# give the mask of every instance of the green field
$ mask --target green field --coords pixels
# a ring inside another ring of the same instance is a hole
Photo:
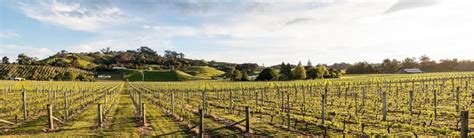
[[[412,75],[357,75],[344,77],[339,79],[295,81],[259,82],[201,81],[169,82],[90,82],[0,81],[0,100],[1,136],[130,136],[134,137],[145,136],[196,136],[199,131],[199,109],[203,109],[204,114],[203,123],[204,136],[220,137],[233,136],[426,136],[460,136],[460,111],[469,111],[469,136],[474,136],[474,93],[473,72],[460,72],[458,73],[431,73]],[[149,77],[146,81],[179,79],[177,73],[146,71],[145,76],[167,76],[157,78]],[[53,129],[48,127],[47,103],[52,106],[53,116],[62,122],[55,120]],[[26,91],[27,119],[24,119],[22,96],[22,87]],[[245,116],[245,107],[249,108],[250,132],[246,132]],[[102,126],[98,125],[98,103],[103,107],[103,117]],[[145,105],[145,120],[142,114],[141,102]],[[131,70],[129,78],[139,78]],[[322,102],[323,94],[326,102]]]
[[[209,76],[195,75],[191,75],[185,72],[177,70],[156,70],[150,71],[144,70],[146,71],[140,70],[124,69],[122,70],[111,71],[105,72],[100,72],[103,74],[107,74],[112,76],[112,80],[127,80],[132,82],[133,81],[183,81],[192,80],[208,80],[212,78]]]

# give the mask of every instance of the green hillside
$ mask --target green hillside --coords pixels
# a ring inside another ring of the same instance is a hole
[[[97,66],[95,63],[93,63],[94,58],[87,56],[86,56],[79,54],[70,53],[68,54],[62,55],[61,57],[57,56],[52,56],[43,60],[42,61],[49,65],[59,66],[70,65],[73,67],[79,68],[82,69],[91,69]]]
[[[184,72],[191,75],[204,78],[209,78],[209,79],[213,77],[222,75],[226,72],[220,71],[222,70],[217,70],[217,69],[206,66],[191,66],[193,67],[189,67],[185,69],[184,68]]]

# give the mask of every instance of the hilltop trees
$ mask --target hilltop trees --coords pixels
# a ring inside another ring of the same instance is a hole
[[[393,73],[397,72],[400,68],[400,62],[395,59],[391,60],[390,59],[387,59],[383,60],[383,61],[381,65],[381,69],[382,68],[384,73]]]
[[[7,56],[5,56],[2,58],[2,62],[0,63],[5,64],[10,64],[9,59]]]
[[[423,72],[433,72],[456,71],[474,71],[474,61],[468,60],[464,60],[458,61],[458,59],[442,59],[438,62],[423,54],[419,59],[419,61],[416,60],[418,59],[413,57],[411,58],[406,58],[402,61],[398,61],[395,59],[390,60],[385,58],[381,64],[376,64],[365,62],[358,62],[352,65],[347,68],[347,73],[352,74],[357,74],[380,73],[395,73],[402,69],[416,68],[420,68]]]
[[[35,57],[30,57],[23,53],[21,53],[20,55],[19,53],[17,60],[18,64],[23,65],[31,65],[38,59]]]

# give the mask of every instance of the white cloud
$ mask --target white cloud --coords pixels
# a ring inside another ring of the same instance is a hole
[[[133,50],[138,48],[141,46],[147,46],[154,49],[158,51],[163,51],[167,49],[172,49],[170,42],[158,33],[151,32],[121,33],[109,32],[111,33],[105,33],[100,37],[96,39],[91,41],[85,42],[66,48],[67,51],[76,52],[95,52],[108,47],[115,51],[118,50]]]
[[[30,17],[43,22],[50,23],[75,30],[86,31],[96,31],[101,28],[122,23],[127,21],[127,15],[120,9],[114,6],[99,5],[87,5],[87,3],[70,3],[55,1],[41,1],[38,3],[35,2],[31,3],[20,3],[20,7],[24,14]]]
[[[386,58],[403,58],[424,55],[428,55],[435,59],[453,58],[466,59],[474,59],[473,51],[474,37],[473,18],[474,0],[437,0],[433,3],[428,0],[421,0],[421,4],[406,3],[406,0],[321,0],[311,6],[311,1],[307,2],[269,1],[263,0],[261,4],[250,9],[246,12],[239,10],[225,12],[226,16],[207,17],[188,26],[181,22],[174,24],[174,22],[160,23],[163,19],[139,22],[146,25],[135,25],[134,30],[118,31],[112,29],[100,32],[98,37],[91,41],[81,43],[67,48],[68,51],[81,52],[92,52],[107,47],[117,50],[135,49],[140,46],[149,46],[158,51],[169,49],[185,49],[210,44],[202,47],[218,47],[218,50],[188,50],[187,57],[193,58],[234,62],[254,62],[263,63],[267,65],[278,64],[283,61],[294,63],[310,59],[315,63],[352,62],[361,61],[379,62]],[[125,18],[126,14],[119,9],[113,10],[88,8],[81,5],[54,3],[44,4],[25,11],[33,18],[47,22],[51,22],[63,26],[83,26],[81,27],[67,27],[79,30],[96,30],[101,27],[108,26],[113,17]],[[176,41],[187,41],[188,46],[179,47],[174,45]],[[204,44],[194,44],[193,40],[204,41]],[[77,18],[70,13],[82,13]],[[179,20],[186,17],[179,17],[178,21],[194,21],[192,20]],[[396,10],[386,13],[395,7]]]
[[[0,39],[15,39],[20,37],[20,35],[16,33],[8,32],[0,32]]]
[[[0,44],[0,55],[2,56],[6,56],[10,58],[11,62],[16,60],[19,53],[24,53],[29,56],[34,57],[38,57],[36,58],[42,59],[52,55],[54,53],[51,49],[45,48],[39,48],[26,46],[16,45],[8,45]]]
[[[266,64],[276,64],[286,61],[296,63],[300,60],[305,61],[309,59],[316,62],[328,63],[339,62],[353,62],[366,60],[372,62],[379,62],[385,58],[401,58],[419,56],[426,54],[435,59],[451,58],[474,59],[473,50],[474,39],[473,22],[473,10],[474,2],[470,0],[445,1],[439,1],[435,4],[427,4],[430,6],[408,6],[409,10],[398,10],[389,14],[384,13],[399,2],[392,0],[382,0],[377,1],[341,2],[337,1],[329,6],[311,9],[294,9],[288,8],[284,5],[278,5],[268,12],[246,14],[241,17],[238,22],[233,22],[214,24],[210,24],[200,29],[209,34],[222,34],[230,36],[234,39],[214,40],[215,45],[230,47],[231,51],[212,51],[195,57],[200,58],[210,57],[217,59],[238,62],[262,62]],[[304,18],[304,22],[293,22]]]

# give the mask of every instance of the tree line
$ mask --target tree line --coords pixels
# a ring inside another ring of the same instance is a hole
[[[396,59],[385,59],[380,63],[359,62],[353,64],[349,66],[346,71],[349,74],[359,74],[382,73],[396,73],[403,69],[418,68],[425,72],[439,72],[462,71],[474,71],[474,61],[470,60],[447,59],[442,59],[438,61],[433,60],[425,55],[419,57],[418,59],[414,57],[410,58],[406,58],[400,62]]]

